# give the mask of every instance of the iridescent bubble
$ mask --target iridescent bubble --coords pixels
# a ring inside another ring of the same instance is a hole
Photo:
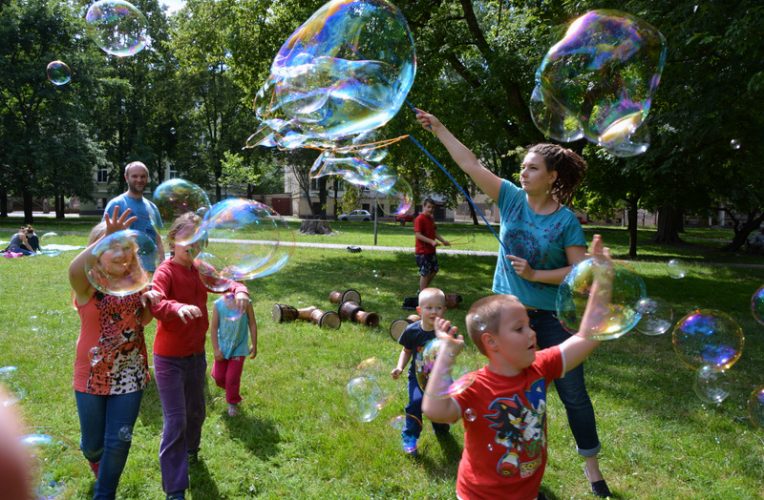
[[[244,313],[236,306],[235,294],[231,293],[227,293],[216,300],[216,309],[219,312],[221,321],[236,322],[241,319]],[[223,307],[217,307],[219,305]]]
[[[420,388],[425,388],[441,347],[442,341],[439,339],[435,338],[426,343],[421,352],[414,357],[415,375]]]
[[[51,436],[44,434],[28,434],[20,437],[20,442],[25,446],[32,447],[45,446],[53,444],[55,442]]]
[[[399,9],[385,0],[333,0],[322,6],[285,41],[272,63],[270,75],[255,99],[255,108],[262,126],[247,143],[291,149],[308,145],[322,148],[335,146],[338,140],[362,134],[385,125],[399,110],[413,82],[416,69],[414,42],[405,19]]]
[[[741,144],[739,140],[737,139],[733,139],[731,140],[730,141],[730,147],[734,150],[738,150],[741,148]]]
[[[203,252],[198,254],[196,260],[198,268],[214,269],[216,277],[238,281],[244,281],[268,276],[282,269],[286,264],[295,246],[294,234],[282,217],[267,205],[256,201],[243,199],[227,199],[213,205],[204,218],[200,226],[188,243],[203,247]]]
[[[71,81],[71,71],[67,64],[58,60],[56,60],[49,63],[46,68],[47,77],[51,83],[57,86],[65,85]]]
[[[587,335],[596,340],[609,340],[619,338],[634,328],[641,318],[638,308],[639,301],[646,297],[646,288],[643,279],[630,269],[621,264],[613,263],[612,268],[613,273],[612,288],[608,311],[603,314]],[[601,273],[610,272],[609,265],[591,258],[583,261],[574,266],[559,286],[556,302],[557,315],[564,328],[572,333],[578,332],[590,293],[595,280]]]
[[[687,273],[687,270],[684,262],[678,259],[671,259],[667,264],[667,270],[670,277],[674,279],[681,279],[685,277]]]
[[[735,364],[742,354],[744,343],[744,338],[742,330],[735,320],[728,315],[720,311],[708,309],[698,309],[689,313],[678,321],[673,331],[673,342],[674,350],[682,361],[694,370],[706,365],[718,370],[727,370]]]
[[[697,370],[693,388],[697,396],[705,403],[719,405],[730,395],[730,382],[724,370],[717,370],[714,366],[704,365]]]
[[[612,10],[593,10],[573,21],[566,32],[565,37],[549,49],[536,72],[536,84],[530,100],[531,115],[537,127],[547,136],[563,143],[583,138],[600,145],[616,156],[631,156],[643,153],[649,146],[649,137],[644,124],[665,63],[666,45],[663,35],[654,27],[632,15]]]
[[[379,190],[375,196],[377,205],[384,215],[392,217],[408,213],[413,205],[414,201],[413,191],[409,183],[402,178],[396,178],[391,186],[386,190]]]
[[[401,415],[398,415],[394,417],[389,421],[389,425],[393,428],[399,431],[402,431],[405,425],[406,420],[405,416]]]
[[[155,269],[159,262],[159,257],[156,244],[145,232],[130,230],[121,230],[107,236],[102,239],[94,246],[88,259],[85,263],[86,276],[95,289],[103,293],[116,296],[126,296],[140,291],[146,287],[150,281],[150,275],[146,269]]]
[[[386,402],[387,398],[378,383],[376,378],[368,376],[359,376],[351,379],[346,386],[346,390],[348,398],[348,409],[351,415],[362,422],[369,422],[375,419]]]
[[[132,426],[124,425],[119,429],[118,434],[118,438],[122,441],[127,442],[131,442],[133,435],[132,430]]]
[[[667,332],[673,324],[673,310],[671,306],[662,300],[647,297],[638,301],[636,310],[641,314],[641,318],[636,326],[636,330],[643,334],[651,336],[661,335]]]
[[[152,198],[154,203],[158,209],[163,221],[172,221],[184,213],[191,212],[203,217],[210,208],[211,204],[207,193],[199,186],[183,179],[175,178],[166,181],[157,186],[153,193]]]
[[[477,418],[477,416],[475,412],[472,408],[467,408],[464,413],[464,419],[469,422],[474,422]]]
[[[760,428],[764,428],[764,386],[759,386],[751,394],[748,401],[748,409],[751,422],[756,426]]]
[[[85,17],[88,36],[106,53],[112,55],[120,57],[131,56],[136,54],[144,49],[148,41],[148,23],[144,15],[136,7],[124,0],[101,0],[94,3],[89,7]]]
[[[15,405],[26,396],[26,390],[21,385],[18,379],[18,368],[15,366],[5,366],[0,368],[0,382],[8,388],[8,393],[2,397],[4,397],[0,404],[5,407]]]
[[[760,288],[755,291],[751,298],[751,309],[754,319],[760,324],[764,325],[764,284]]]
[[[103,360],[101,348],[96,346],[90,349],[88,354],[91,366],[95,366]]]
[[[61,254],[61,250],[58,249],[59,241],[59,235],[54,232],[47,232],[42,234],[40,238],[40,250],[43,255],[49,256],[53,257]]]
[[[487,446],[489,452],[492,452],[494,449],[492,442],[491,444],[490,442]]]

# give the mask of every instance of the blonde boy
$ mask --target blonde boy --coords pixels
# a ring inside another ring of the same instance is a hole
[[[423,399],[423,412],[434,422],[453,423],[463,416],[465,430],[464,449],[457,475],[457,496],[464,500],[499,498],[533,499],[537,497],[547,459],[546,438],[546,392],[550,383],[581,363],[599,343],[586,337],[607,314],[612,284],[612,274],[607,249],[603,249],[601,238],[595,235],[591,252],[605,258],[605,270],[595,282],[581,324],[580,331],[558,346],[537,351],[536,334],[530,327],[526,310],[516,297],[509,295],[494,295],[478,300],[469,310],[466,320],[468,333],[477,347],[488,359],[488,365],[479,370],[475,382],[463,392],[448,399],[438,399],[428,395],[443,392],[448,384],[446,377],[454,358],[463,347],[463,339],[449,322],[441,319],[435,322],[436,334],[443,342]]]
[[[406,421],[401,435],[403,452],[414,457],[417,453],[417,441],[422,431],[422,398],[430,369],[423,357],[423,352],[427,344],[435,338],[435,321],[443,316],[446,310],[445,295],[439,288],[425,288],[418,295],[418,305],[416,309],[421,319],[409,325],[401,335],[398,341],[403,347],[400,353],[397,365],[390,373],[393,378],[398,379],[411,358],[415,356],[409,371],[408,384],[409,402],[405,409],[406,415]],[[449,425],[432,422],[433,428],[438,437],[449,433]]]

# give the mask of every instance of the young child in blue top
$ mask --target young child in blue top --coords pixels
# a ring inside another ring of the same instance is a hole
[[[257,326],[251,302],[247,305],[244,315],[237,309],[233,294],[226,294],[217,299],[214,304],[210,326],[211,338],[214,354],[214,361],[211,374],[217,386],[225,389],[228,406],[228,415],[232,417],[238,415],[238,405],[242,399],[240,393],[240,384],[244,361],[247,355],[254,360],[257,354]],[[248,344],[248,335],[251,340],[251,345]]]
[[[436,288],[424,288],[418,295],[418,305],[416,309],[422,319],[409,325],[401,335],[398,341],[403,347],[400,353],[396,367],[390,372],[393,379],[398,379],[413,355],[414,359],[409,370],[408,384],[409,402],[405,409],[406,419],[402,433],[402,448],[405,453],[414,457],[417,453],[417,441],[422,431],[422,400],[430,368],[423,357],[423,352],[427,344],[435,338],[435,320],[443,316],[446,310],[444,292]],[[449,425],[432,422],[432,426],[437,436],[446,435],[449,431]]]

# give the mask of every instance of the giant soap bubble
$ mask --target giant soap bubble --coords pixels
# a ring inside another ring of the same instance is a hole
[[[333,0],[322,6],[287,39],[272,62],[270,75],[255,99],[255,109],[263,127],[247,142],[252,145],[277,146],[284,149],[304,147],[333,148],[346,139],[383,126],[397,113],[412,86],[416,69],[414,42],[406,21],[399,9],[385,0]]]
[[[129,2],[122,0],[101,0],[92,4],[88,9],[85,19],[87,24],[86,28],[89,36],[102,50],[108,54],[120,57],[131,56],[136,54],[144,49],[148,40],[148,22],[142,12]]]
[[[696,370],[705,365],[717,370],[727,370],[735,364],[742,354],[744,343],[744,338],[742,330],[735,320],[728,315],[720,311],[708,309],[697,309],[686,315],[677,322],[673,332],[673,346],[680,359],[691,368]]]
[[[532,117],[539,130],[549,137],[562,142],[574,141],[583,137],[602,146],[616,156],[627,157],[643,153],[649,146],[649,134],[644,124],[648,116],[653,96],[658,86],[666,57],[666,43],[664,37],[655,27],[632,15],[612,10],[593,10],[579,17],[570,25],[563,39],[550,48],[536,71],[536,86],[531,97],[530,107]]]
[[[85,264],[86,276],[94,288],[103,293],[116,296],[126,296],[140,291],[147,286],[150,281],[150,275],[147,269],[155,269],[159,262],[159,257],[155,242],[143,232],[128,229],[115,232],[103,238],[92,248],[90,257]]]
[[[267,205],[253,200],[232,198],[217,203],[210,208],[193,237],[189,240],[189,244],[199,244],[201,252],[196,258],[200,271],[210,279],[215,277],[238,281],[244,281],[267,276],[280,270],[287,262],[295,245],[293,232],[279,214]]]
[[[613,270],[612,292],[607,313],[598,320],[592,330],[586,334],[597,340],[609,340],[618,338],[629,332],[641,320],[640,301],[646,297],[646,288],[643,279],[630,269],[620,264],[612,264]],[[598,274],[605,271],[605,266],[610,264],[601,263],[599,259],[589,258],[575,265],[560,285],[556,300],[556,310],[560,321],[565,329],[572,333],[578,332],[589,297]]]
[[[176,178],[168,180],[160,184],[154,191],[152,195],[152,199],[158,209],[163,221],[171,222],[179,216],[188,212],[192,212],[202,217],[210,207],[211,204],[208,196],[202,188],[195,184],[183,179]]]

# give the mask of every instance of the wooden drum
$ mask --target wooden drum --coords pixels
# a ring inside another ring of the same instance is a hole
[[[273,320],[279,323],[286,322],[291,322],[295,320],[299,317],[299,313],[297,309],[291,306],[283,304],[274,304],[272,311],[272,316]]]

